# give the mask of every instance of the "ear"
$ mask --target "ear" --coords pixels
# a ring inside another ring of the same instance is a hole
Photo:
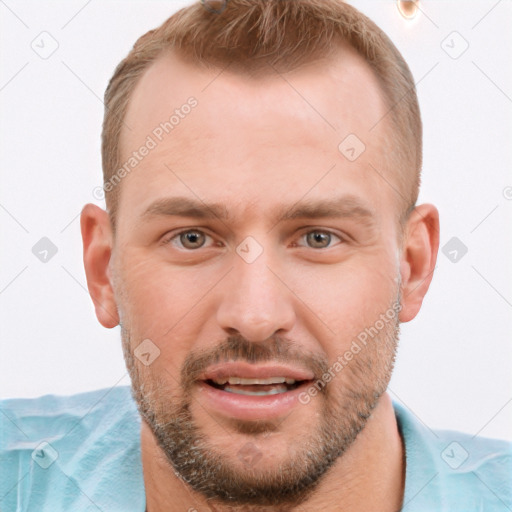
[[[402,308],[399,315],[400,322],[407,322],[413,319],[418,313],[421,307],[423,299],[427,292],[433,276],[433,272],[436,264],[439,245],[439,214],[437,208],[430,204],[424,204],[415,208],[410,216],[405,229],[400,268],[402,280]]]
[[[97,318],[102,325],[107,328],[113,328],[119,324],[119,317],[112,284],[109,266],[112,253],[113,237],[108,213],[94,204],[86,204],[82,210],[80,223],[83,243],[83,254],[88,290],[93,301]]]

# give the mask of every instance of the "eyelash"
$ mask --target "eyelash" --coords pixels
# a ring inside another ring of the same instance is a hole
[[[205,235],[210,238],[213,238],[204,231],[200,229],[192,228],[188,228],[177,233],[167,236],[162,240],[162,244],[166,245],[172,242],[176,238],[179,240],[180,235],[190,232],[194,232],[201,233]],[[347,240],[339,235],[329,230],[321,229],[315,228],[317,229],[312,229],[302,234],[300,238],[301,238],[311,233],[317,233],[328,234],[335,237],[339,239],[341,243],[345,243]],[[204,245],[195,249],[188,249],[184,247],[178,247],[181,249],[190,252],[196,251],[200,249],[204,249]],[[311,249],[322,250],[327,250],[333,246],[327,246],[329,247],[316,248],[310,247]]]

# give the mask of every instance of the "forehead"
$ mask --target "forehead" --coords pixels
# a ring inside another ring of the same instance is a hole
[[[371,166],[382,169],[386,122],[381,122],[375,130],[369,130],[387,113],[378,82],[368,64],[351,48],[341,46],[338,54],[282,74],[269,67],[267,72],[252,76],[224,68],[203,69],[191,64],[171,51],[161,55],[145,72],[134,89],[127,111],[121,138],[121,161],[126,164],[144,146],[151,146],[142,158],[137,154],[137,161],[122,182],[119,215],[134,216],[141,213],[149,203],[165,195],[193,195],[214,201],[265,205],[288,198],[292,201],[307,193],[318,196],[333,194],[333,186],[350,194],[366,191],[369,202],[388,200],[394,194],[382,194],[383,181]],[[360,157],[352,161],[340,152],[339,145],[348,136],[357,152],[365,148]]]
[[[352,129],[368,140],[368,132],[383,112],[383,103],[381,91],[378,81],[371,68],[353,48],[343,45],[332,56],[303,65],[292,71],[280,72],[268,64],[263,70],[253,74],[234,71],[236,65],[229,63],[222,68],[203,69],[192,64],[173,52],[165,52],[146,70],[133,91],[125,118],[130,129],[123,131],[121,139],[123,148],[130,147],[142,133],[149,133],[159,123],[166,120],[174,109],[184,104],[192,94],[203,103],[188,124],[200,124],[208,115],[219,114],[218,121],[226,119],[235,111],[240,121],[262,122],[266,125],[282,118],[310,122],[320,137],[326,131],[336,131],[341,135],[345,130]],[[186,136],[184,129],[180,129],[181,135]],[[371,137],[380,136],[378,132]]]

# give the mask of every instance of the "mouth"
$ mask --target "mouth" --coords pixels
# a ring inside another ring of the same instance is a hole
[[[198,379],[198,387],[203,405],[214,414],[226,417],[247,420],[256,420],[276,418],[290,412],[299,402],[298,397],[314,380],[314,374],[307,369],[277,364],[258,365],[250,363],[230,361],[218,364],[208,368]]]

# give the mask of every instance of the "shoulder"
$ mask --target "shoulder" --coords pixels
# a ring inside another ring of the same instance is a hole
[[[35,398],[0,399],[0,425],[2,434],[0,438],[0,449],[4,452],[21,452],[30,451],[36,448],[35,443],[44,441],[56,443],[70,437],[77,441],[81,438],[90,437],[97,427],[101,426],[100,436],[122,427],[123,419],[127,416],[136,419],[138,415],[128,386],[116,387],[96,390],[67,396],[53,395],[46,395]]]
[[[129,386],[119,386],[66,396],[48,395],[35,398],[10,399],[0,400],[0,464],[2,475],[0,482],[0,508],[7,510],[49,509],[54,510],[81,509],[83,499],[92,500],[97,506],[105,505],[105,499],[114,498],[110,484],[113,477],[117,478],[121,489],[124,485],[140,490],[142,479],[142,471],[140,459],[140,419]]]
[[[512,442],[475,436],[462,432],[447,430],[433,430],[426,426],[407,408],[394,402],[395,413],[405,446],[406,458],[406,493],[403,511],[427,510],[435,506],[439,510],[463,510],[467,512],[486,510],[494,512],[505,512],[512,509]]]

